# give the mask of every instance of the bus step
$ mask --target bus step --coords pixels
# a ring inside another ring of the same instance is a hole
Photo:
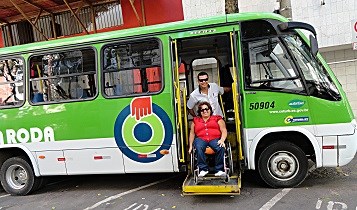
[[[227,183],[224,182],[224,179],[217,177],[216,177],[209,175],[205,177],[200,179],[196,185],[194,181],[194,176],[190,173],[186,178],[184,182],[182,187],[183,193],[183,195],[219,195],[219,194],[223,195],[227,195],[240,194],[241,182],[241,180],[240,175],[236,174],[232,175]]]

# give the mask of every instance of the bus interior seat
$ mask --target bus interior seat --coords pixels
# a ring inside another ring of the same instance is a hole
[[[44,102],[44,100],[43,93],[34,93],[34,95],[32,101],[34,103]]]
[[[119,96],[123,94],[122,87],[119,85],[115,85],[114,88],[114,94],[115,96]]]

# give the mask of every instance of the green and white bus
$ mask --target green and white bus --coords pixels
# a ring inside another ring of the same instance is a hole
[[[279,15],[267,13],[243,13],[115,31],[10,47],[0,49],[0,180],[5,191],[13,195],[25,195],[40,188],[46,176],[61,175],[144,173],[155,173],[189,171],[183,187],[184,194],[240,193],[240,172],[247,169],[257,170],[264,181],[272,187],[293,187],[298,185],[307,177],[309,160],[317,167],[333,167],[345,165],[354,158],[357,148],[356,122],[345,93],[331,70],[318,52],[315,31],[310,25],[298,22],[289,22]],[[196,86],[196,74],[203,69],[209,73],[211,81],[231,87],[232,92],[223,95],[220,101],[224,111],[232,149],[231,158],[233,172],[228,183],[213,180],[199,185],[192,184],[190,168],[190,158],[187,152],[187,140],[189,124],[192,120],[186,113],[186,99]],[[300,29],[311,31],[310,39],[306,38]]]

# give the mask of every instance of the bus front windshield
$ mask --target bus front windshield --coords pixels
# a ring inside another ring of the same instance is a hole
[[[309,49],[302,39],[297,35],[289,35],[284,37],[284,39],[292,53],[294,57],[297,64],[301,70],[305,78],[307,87],[310,95],[321,98],[329,100],[341,100],[341,97],[336,87],[331,78],[326,70],[315,58],[311,53]]]

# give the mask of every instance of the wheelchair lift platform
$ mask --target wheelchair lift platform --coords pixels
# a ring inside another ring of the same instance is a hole
[[[240,194],[241,183],[241,179],[240,174],[235,174],[231,175],[227,183],[226,184],[224,178],[219,177],[215,177],[214,174],[209,174],[202,178],[200,180],[197,184],[195,183],[193,174],[189,173],[184,182],[182,187],[183,193],[183,195],[220,195],[218,194],[225,195],[231,195],[236,194],[234,195]]]

